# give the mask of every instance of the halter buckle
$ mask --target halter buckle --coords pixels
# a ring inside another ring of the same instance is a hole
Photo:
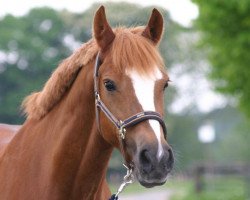
[[[119,130],[119,134],[120,138],[124,140],[125,139],[126,129],[122,124],[124,123],[120,120],[119,123],[120,126]]]
[[[100,96],[98,92],[96,90],[95,94],[95,98],[98,102],[100,100]]]

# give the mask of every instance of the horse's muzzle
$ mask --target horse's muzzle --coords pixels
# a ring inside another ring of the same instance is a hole
[[[136,160],[135,167],[135,173],[137,178],[141,185],[145,187],[152,187],[164,184],[167,180],[167,176],[171,171],[173,167],[174,162],[174,158],[172,150],[167,144],[164,149],[163,155],[159,158],[157,156],[157,151],[153,148],[143,148],[139,153]]]

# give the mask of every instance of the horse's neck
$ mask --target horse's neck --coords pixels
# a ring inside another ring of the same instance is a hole
[[[104,192],[102,188],[105,183],[105,179],[108,162],[112,152],[112,149],[110,145],[106,143],[97,131],[95,126],[93,126],[91,133],[88,137],[83,138],[79,137],[79,144],[74,144],[70,146],[66,144],[69,148],[62,148],[60,152],[56,156],[57,160],[54,166],[53,175],[53,181],[60,184],[58,184],[56,190],[64,191],[63,197],[68,196],[69,199],[80,199],[84,200],[103,199],[103,193],[108,193],[109,195],[109,191],[105,191]],[[70,143],[70,141],[66,141],[66,138],[65,143]],[[107,195],[105,194],[105,199]],[[86,139],[87,141],[83,140]]]
[[[112,151],[112,147],[106,143],[97,130],[95,118],[95,104],[93,88],[93,75],[88,72],[94,68],[91,66],[86,66],[80,73],[67,97],[65,98],[65,102],[60,111],[64,113],[61,126],[57,132],[60,138],[57,142],[57,148],[54,160],[53,180],[58,184],[60,191],[65,190],[64,196],[68,195],[69,198],[76,199],[94,199],[99,188],[102,184],[105,178],[105,174],[110,156]]]
[[[8,158],[15,158],[15,160],[8,159],[4,162],[0,163],[0,179],[2,178],[10,184],[3,187],[18,191],[21,196],[33,199],[102,199],[97,192],[104,192],[99,188],[105,181],[105,173],[112,150],[111,146],[107,144],[97,131],[95,119],[95,104],[93,90],[93,63],[82,68],[68,93],[64,97],[44,118],[38,121],[33,119],[27,120],[18,134],[13,140],[5,154]],[[19,182],[25,181],[26,184],[20,184],[16,181],[11,183],[6,177],[11,177],[20,178]],[[5,193],[8,197],[15,194]],[[33,184],[39,182],[39,187]],[[22,169],[25,165],[25,170]]]
[[[108,188],[102,188],[105,183],[106,177],[106,173],[108,162],[112,152],[112,149],[109,144],[108,145],[98,133],[92,134],[96,131],[95,126],[90,138],[83,156],[81,162],[79,170],[76,177],[73,192],[73,199],[78,199],[78,197],[82,197],[82,199],[104,199],[103,197],[107,195],[103,194],[108,192],[109,195],[109,191],[104,190]]]

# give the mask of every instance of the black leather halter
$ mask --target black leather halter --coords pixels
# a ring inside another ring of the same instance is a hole
[[[95,94],[96,114],[98,126],[99,127],[100,127],[99,122],[99,110],[101,110],[107,117],[116,127],[118,129],[120,138],[123,140],[125,139],[126,128],[137,125],[137,124],[146,120],[155,120],[159,122],[163,130],[164,136],[166,140],[167,133],[167,129],[166,126],[162,117],[159,113],[152,111],[146,111],[140,112],[124,120],[120,120],[115,117],[104,104],[100,97],[98,84],[99,86],[99,69],[101,65],[102,64],[98,53],[96,58],[94,74],[94,90]]]

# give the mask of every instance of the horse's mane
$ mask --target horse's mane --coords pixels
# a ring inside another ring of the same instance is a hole
[[[84,44],[68,58],[62,61],[53,73],[40,92],[36,92],[32,94],[25,98],[22,104],[22,108],[25,114],[30,118],[34,118],[39,119],[46,115],[61,99],[76,77],[77,73],[81,67],[89,63],[95,56],[97,54],[98,48],[94,40],[90,40],[90,41]]]
[[[98,51],[98,47],[95,41],[92,39],[84,44],[68,58],[62,61],[46,83],[41,91],[33,93],[24,99],[22,106],[24,113],[30,118],[39,119],[43,117],[61,100],[63,96],[71,86],[77,76],[80,69],[95,59],[96,55]],[[162,58],[151,42],[143,37],[141,35],[144,27],[128,28],[120,28],[113,29],[116,35],[111,50],[112,59],[114,66],[118,69],[122,70],[122,66],[128,68],[137,67],[141,73],[148,73],[153,64],[155,64],[161,68],[163,65]]]

